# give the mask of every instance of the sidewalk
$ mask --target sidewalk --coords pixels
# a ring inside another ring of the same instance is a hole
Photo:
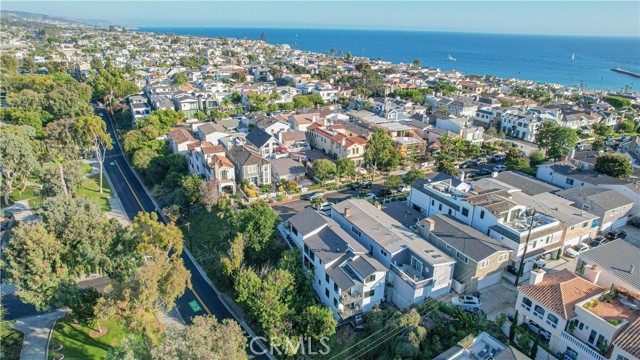
[[[21,200],[16,202],[12,205],[3,209],[3,210],[11,212],[14,216],[15,220],[20,222],[36,220],[37,216],[33,212],[30,205],[29,200]]]
[[[56,320],[66,315],[67,310],[57,310],[57,311],[31,317],[19,319],[10,327],[25,334],[20,358],[22,360],[46,360],[48,352],[49,342]]]

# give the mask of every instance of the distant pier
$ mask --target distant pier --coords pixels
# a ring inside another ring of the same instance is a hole
[[[622,74],[630,76],[636,78],[640,78],[640,73],[637,73],[619,68],[613,68],[615,69],[611,69],[611,71]]]

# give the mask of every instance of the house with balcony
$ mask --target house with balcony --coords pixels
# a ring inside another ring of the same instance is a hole
[[[434,297],[449,293],[452,285],[455,260],[448,256],[424,239],[367,201],[360,199],[349,199],[333,205],[330,216],[349,234],[388,270],[386,283],[390,284],[386,289],[385,298],[402,309],[422,302],[429,297]]]
[[[436,128],[447,130],[455,134],[464,140],[468,141],[476,145],[481,146],[484,139],[484,128],[475,126],[473,124],[473,120],[466,118],[460,118],[449,116],[445,118],[445,117],[438,116],[436,120]]]
[[[563,190],[556,193],[560,197],[567,199],[573,202],[574,206],[596,215],[598,217],[597,221],[599,225],[598,230],[602,232],[618,228],[625,225],[627,220],[628,215],[634,205],[632,200],[614,190],[594,187],[581,186]]]
[[[454,271],[454,290],[459,293],[472,293],[501,282],[503,270],[509,262],[512,249],[498,241],[458,221],[450,215],[436,215],[420,220],[417,225],[417,233],[444,253],[456,260]]]
[[[188,149],[187,160],[189,172],[192,174],[201,176],[208,180],[212,178],[216,179],[218,184],[218,189],[220,193],[226,191],[233,195],[236,193],[235,174],[235,168],[233,164],[225,155],[225,150],[223,146],[219,145],[215,145],[206,141],[200,141],[187,145]]]
[[[246,136],[246,141],[250,144],[254,146],[258,149],[258,153],[261,157],[266,158],[270,158],[277,152],[280,145],[276,139],[270,134],[258,127],[254,127]]]
[[[512,110],[508,110],[502,113],[500,125],[500,129],[506,134],[513,137],[527,141],[533,142],[542,122],[536,114],[532,113],[527,114],[517,108]]]
[[[233,146],[227,149],[227,153],[228,157],[235,166],[236,172],[236,178],[239,183],[246,180],[251,184],[258,186],[271,184],[271,165],[269,161],[259,156],[258,150],[247,145],[242,145],[238,146]]]
[[[316,124],[313,124],[306,129],[307,137],[312,147],[322,151],[329,156],[336,159],[343,158],[348,158],[354,161],[359,166],[364,162],[364,151],[367,140],[360,136],[349,136],[339,131],[345,131],[337,126],[321,127]]]
[[[199,101],[195,97],[187,93],[184,92],[173,95],[173,101],[176,109],[184,112],[186,118],[193,118],[196,112],[200,111],[199,106]]]
[[[293,152],[297,152],[311,149],[307,140],[306,133],[303,131],[297,131],[289,131],[278,133],[278,140],[282,146],[286,148],[286,151]]]
[[[342,322],[346,321],[356,315],[368,312],[376,305],[380,304],[384,298],[387,269],[378,261],[370,255],[366,249],[340,226],[336,221],[331,218],[320,214],[311,208],[306,208],[281,225],[283,229],[289,239],[301,250],[303,266],[309,271],[314,289],[323,304],[333,310],[334,316]]]
[[[518,287],[518,295],[515,308],[519,311],[519,318],[514,320],[520,323],[533,322],[540,328],[551,333],[549,347],[555,352],[563,354],[565,359],[578,360],[605,360],[609,359],[622,360],[636,359],[640,352],[639,314],[635,299],[629,301],[627,296],[613,293],[596,285],[597,269],[587,268],[582,278],[565,269],[548,275],[541,268],[533,271],[530,280],[530,284]]]

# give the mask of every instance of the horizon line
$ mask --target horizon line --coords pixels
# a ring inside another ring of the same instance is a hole
[[[125,25],[119,25],[126,27],[134,28],[137,30],[146,28],[153,29],[171,28],[182,29],[260,29],[265,30],[269,29],[282,30],[330,30],[353,31],[373,31],[382,32],[386,31],[407,32],[453,33],[462,34],[484,34],[491,35],[520,36],[525,35],[546,37],[544,36],[555,37],[579,37],[602,38],[627,38],[640,39],[640,33],[636,35],[608,34],[609,35],[586,34],[578,34],[574,33],[570,34],[550,33],[517,33],[501,32],[479,31],[453,30],[419,29],[391,28],[387,29],[357,28],[353,28],[329,27],[329,28],[297,26],[288,27],[278,26],[266,26],[262,27],[254,26],[206,26],[184,25],[145,25],[141,26],[135,25],[131,26]],[[177,34],[175,35],[198,36],[207,36],[205,35],[195,35]]]

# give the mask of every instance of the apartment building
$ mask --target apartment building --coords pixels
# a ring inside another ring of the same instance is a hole
[[[403,308],[420,303],[426,299],[449,293],[451,288],[455,261],[427,241],[384,213],[377,207],[365,200],[357,199],[348,199],[332,206],[331,216],[342,228],[362,245],[372,257],[376,259],[387,269],[387,283],[393,285],[386,288],[386,300],[392,302],[399,307]]]
[[[548,275],[541,269],[533,271],[530,280],[530,285],[519,286],[516,308],[519,312],[519,318],[515,320],[519,323],[532,321],[540,328],[551,333],[549,347],[555,352],[563,354],[565,359],[580,360],[626,360],[637,359],[640,354],[640,318],[638,300],[626,294],[613,293],[596,285],[598,268],[586,268],[582,278],[565,269]]]
[[[311,274],[313,287],[322,303],[333,310],[336,319],[346,320],[356,315],[368,312],[376,305],[380,304],[384,298],[387,269],[378,261],[368,254],[367,250],[341,227],[336,221],[329,217],[320,214],[311,208],[306,208],[283,224],[286,232],[297,247],[301,250],[303,265]]]

